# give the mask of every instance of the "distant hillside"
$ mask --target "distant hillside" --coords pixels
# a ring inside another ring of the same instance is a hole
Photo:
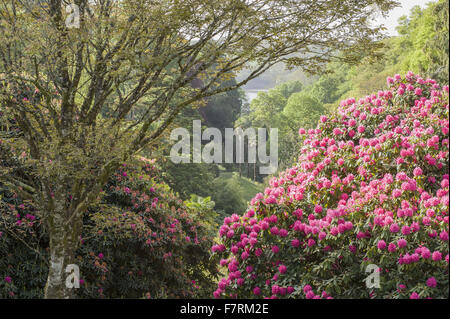
[[[265,90],[273,88],[278,85],[282,83],[290,81],[295,80],[302,82],[303,86],[306,86],[313,83],[318,78],[315,76],[311,76],[306,74],[300,69],[287,70],[283,64],[276,64],[262,75],[248,82],[243,88],[245,90]],[[237,80],[239,81],[245,78],[252,70],[246,69],[237,74]]]

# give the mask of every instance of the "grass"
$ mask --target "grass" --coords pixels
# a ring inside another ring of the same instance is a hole
[[[225,171],[220,173],[220,177],[216,178],[224,182],[233,178],[233,176],[235,177],[238,182],[240,188],[242,192],[242,195],[245,201],[249,202],[258,192],[262,192],[263,190],[263,184],[254,181],[248,178],[241,176],[240,178],[238,172],[227,172]]]

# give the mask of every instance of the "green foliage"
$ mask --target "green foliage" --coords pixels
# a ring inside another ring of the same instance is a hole
[[[175,164],[169,159],[165,159],[159,162],[162,164],[158,164],[161,168],[164,181],[183,199],[188,199],[193,194],[204,197],[208,196],[210,194],[213,187],[213,181],[218,175],[218,169],[216,164],[196,163],[182,164],[184,163]]]
[[[345,86],[346,76],[347,72],[350,67],[348,65],[337,63],[329,63],[327,71],[328,70],[329,74],[323,75],[309,87],[305,89],[311,96],[315,98],[320,102],[324,104],[329,104],[333,103],[342,95],[343,91],[347,90]]]
[[[432,16],[432,27],[433,31],[426,41],[424,50],[429,62],[425,71],[432,77],[443,83],[449,83],[449,5],[449,0],[440,0],[438,3],[430,8],[430,16]]]
[[[211,200],[210,196],[206,197],[202,197],[192,194],[189,200],[184,201],[184,204],[187,208],[190,216],[199,221],[208,228],[211,235],[214,235],[214,233],[217,228],[218,213],[214,210],[215,206],[215,202]]]
[[[198,110],[201,116],[203,124],[208,127],[212,127],[220,129],[223,132],[225,128],[229,128],[234,127],[234,123],[239,116],[241,111],[243,98],[243,91],[236,89],[210,97],[208,102],[205,107],[202,107]],[[224,88],[236,85],[236,81],[234,78],[220,84]]]
[[[278,127],[280,120],[280,114],[286,105],[287,99],[281,91],[282,90],[270,90],[267,92],[259,92],[256,98],[253,99],[250,105],[250,114],[251,122],[253,127]]]
[[[291,81],[279,85],[272,89],[266,92],[259,92],[256,98],[251,101],[249,114],[245,114],[236,122],[236,126],[247,127],[253,127],[278,128],[279,164],[281,168],[286,167],[296,161],[298,145],[297,133],[300,126],[311,128],[315,126],[320,115],[326,113],[323,103],[328,101],[320,102],[309,90],[306,94],[300,81]],[[258,173],[258,180],[263,179]]]
[[[239,212],[246,208],[247,202],[244,198],[243,191],[240,184],[239,177],[236,173],[222,173],[221,176],[225,175],[227,178],[220,177],[214,180],[214,187],[213,198],[216,204],[215,208],[221,215],[219,219],[223,220],[224,216]]]
[[[307,93],[303,92],[299,92],[294,94],[290,96],[284,109],[283,110],[283,114],[291,124],[290,127],[298,127],[311,128],[315,127],[321,115],[325,114],[327,110],[323,106],[319,101]]]
[[[297,80],[295,81],[291,81],[283,83],[275,87],[275,91],[280,92],[286,100],[294,93],[299,92],[302,90],[303,86],[302,82]]]

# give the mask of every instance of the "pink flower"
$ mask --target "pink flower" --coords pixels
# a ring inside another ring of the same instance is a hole
[[[330,233],[334,236],[336,236],[339,232],[337,227],[332,227],[330,231]]]
[[[248,258],[249,257],[249,253],[246,251],[245,251],[241,254],[241,258],[244,260]]]
[[[396,249],[397,249],[395,244],[394,243],[390,243],[388,246],[388,251],[391,252],[391,253],[396,251]]]
[[[314,299],[315,295],[313,291],[311,290],[310,290],[306,292],[306,298],[309,299]]]
[[[326,238],[326,233],[322,231],[320,232],[318,238],[319,236],[319,240],[322,240]]]
[[[442,254],[438,251],[434,251],[432,255],[432,259],[435,261],[443,260],[442,259]]]
[[[282,274],[286,273],[287,269],[285,265],[280,265],[278,269],[278,271]]]
[[[222,290],[218,289],[217,290],[213,292],[213,294],[214,298],[218,299],[219,297],[220,299],[221,291]]]
[[[421,251],[421,254],[422,258],[427,259],[431,257],[431,253],[429,249],[425,247],[423,247]]]
[[[288,231],[285,229],[280,229],[279,232],[279,236],[282,237],[286,237],[288,235]]]
[[[12,278],[8,276],[7,275],[4,279],[5,282],[10,283],[12,282]]]
[[[293,239],[291,242],[292,247],[296,248],[299,247],[300,243],[301,242],[297,239]]]
[[[428,287],[432,287],[432,288],[436,287],[437,283],[436,279],[434,278],[436,277],[430,277],[426,282],[426,283]]]
[[[261,294],[261,289],[259,287],[255,287],[253,290],[253,294],[257,296]]]
[[[317,213],[321,213],[323,210],[322,206],[319,204],[315,206],[314,211]]]
[[[399,227],[397,223],[393,223],[390,227],[390,232],[393,233],[397,233],[399,231]]]
[[[386,242],[384,240],[380,240],[377,245],[378,249],[382,250],[386,248]]]
[[[420,299],[420,296],[415,292],[414,292],[410,295],[410,299]]]
[[[401,196],[402,195],[402,191],[399,189],[394,189],[392,192],[394,198],[397,198]]]
[[[277,285],[273,285],[271,291],[272,289],[272,294],[276,295],[277,294],[278,294],[280,287]]]
[[[416,167],[413,172],[414,176],[421,176],[423,172],[421,168],[420,167]]]
[[[402,248],[407,246],[407,241],[405,239],[401,238],[402,239],[399,239],[397,243],[399,248]]]
[[[405,225],[405,226],[402,227],[401,231],[403,235],[407,235],[410,234],[411,230],[410,227]]]
[[[275,254],[279,252],[279,247],[275,245],[272,247],[272,252]]]

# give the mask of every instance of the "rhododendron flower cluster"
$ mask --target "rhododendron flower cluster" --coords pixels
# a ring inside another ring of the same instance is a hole
[[[449,228],[449,160],[449,88],[409,72],[404,78],[399,75],[387,79],[388,89],[357,100],[352,98],[342,101],[336,112],[320,119],[316,129],[300,129],[299,133],[303,141],[297,165],[281,173],[270,181],[270,187],[254,197],[247,212],[241,216],[236,215],[226,218],[219,231],[220,242],[212,247],[213,253],[221,256],[225,275],[214,292],[214,297],[260,298],[448,298]],[[367,288],[365,281],[369,274],[365,271],[370,264],[376,265],[380,280],[380,288]]]

